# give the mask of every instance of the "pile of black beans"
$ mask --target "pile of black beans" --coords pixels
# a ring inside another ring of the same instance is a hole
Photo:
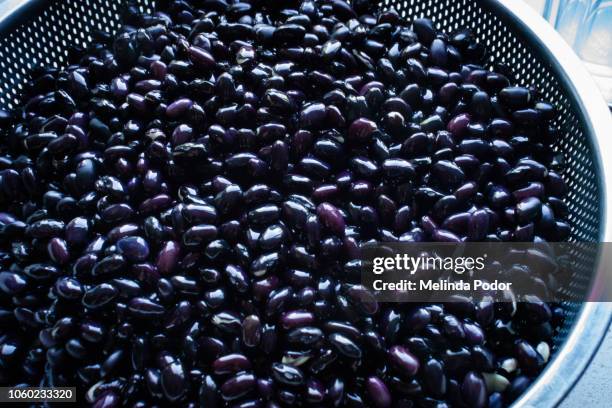
[[[376,11],[370,1],[318,0],[175,0],[158,2],[158,12],[143,15],[133,3],[123,11],[123,28],[115,35],[96,31],[88,48],[71,47],[67,69],[37,68],[23,92],[23,103],[13,112],[0,112],[3,135],[0,148],[0,384],[77,386],[79,401],[98,407],[202,406],[207,407],[503,407],[521,395],[550,359],[552,338],[563,319],[563,309],[535,298],[501,303],[464,300],[446,304],[378,304],[360,282],[359,244],[378,241],[560,241],[569,235],[562,160],[550,148],[557,136],[552,105],[540,100],[536,90],[515,86],[509,67],[483,68],[491,61],[468,29],[444,34],[429,19],[404,20],[396,11]]]

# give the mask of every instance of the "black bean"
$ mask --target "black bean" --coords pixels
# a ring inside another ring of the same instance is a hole
[[[216,226],[207,224],[199,224],[188,229],[183,235],[182,243],[186,246],[199,246],[205,243],[211,242],[216,238],[218,234],[218,230]]]
[[[166,366],[161,373],[161,386],[165,397],[171,402],[180,400],[187,391],[186,384],[186,378],[182,364],[179,362],[173,362]]]
[[[242,371],[248,370],[251,368],[251,364],[248,358],[241,354],[230,354],[219,357],[213,363],[213,371],[219,375],[236,373]]]
[[[307,325],[313,323],[314,317],[312,313],[305,311],[292,311],[286,313],[282,315],[281,319],[281,323],[284,329],[289,329]]]
[[[90,273],[94,276],[99,276],[112,275],[121,272],[125,268],[126,264],[126,260],[124,256],[117,254],[113,254],[115,255],[110,255],[101,259],[96,263]]]
[[[241,293],[248,291],[250,284],[249,279],[246,274],[241,267],[234,265],[227,265],[224,271],[226,276],[233,288],[237,291]]]
[[[412,164],[405,160],[401,159],[389,159],[384,161],[382,166],[383,172],[387,178],[397,182],[403,182],[414,179],[416,172]]]
[[[348,130],[347,136],[349,140],[358,143],[367,143],[377,129],[376,123],[365,118],[359,118],[353,122],[350,126]]]
[[[82,299],[82,302],[84,306],[90,309],[96,309],[101,308],[105,306],[111,302],[118,294],[118,290],[113,286],[106,283],[102,283],[88,290],[84,295]]]
[[[419,39],[423,44],[428,45],[434,40],[435,34],[435,29],[432,20],[424,18],[420,18],[414,20],[413,24],[414,30]]]
[[[531,94],[529,90],[525,88],[519,87],[506,87],[500,91],[499,96],[501,101],[509,107],[514,109],[518,109],[527,107],[531,100]]]
[[[338,333],[334,333],[329,336],[329,340],[339,353],[343,354],[342,355],[351,359],[360,359],[362,356],[362,350],[358,345],[348,338]]]
[[[400,346],[394,346],[389,349],[389,356],[390,360],[394,366],[398,368],[403,374],[410,376],[414,376],[418,372],[420,365],[418,360],[409,350],[404,347]]]
[[[0,289],[7,294],[11,296],[16,295],[27,287],[27,282],[18,274],[11,272],[5,272],[0,272]]]
[[[237,399],[245,395],[255,388],[256,384],[256,379],[254,375],[249,373],[240,373],[233,377],[232,377],[223,383],[220,388],[222,395],[224,399],[229,401]]]
[[[273,363],[271,367],[273,377],[279,382],[286,385],[295,386],[301,385],[304,381],[304,376],[300,369],[285,364],[277,363]]]
[[[521,367],[524,371],[528,373],[537,371],[538,368],[544,364],[544,361],[537,351],[526,341],[520,340],[516,346],[516,353],[517,359]]]
[[[143,238],[139,237],[127,237],[120,239],[117,243],[117,247],[126,259],[133,262],[137,262],[144,261],[149,255],[149,247],[147,243]]]
[[[192,61],[199,66],[206,69],[210,69],[215,67],[216,63],[215,59],[210,53],[203,49],[196,46],[191,46],[188,50],[189,56]]]
[[[319,103],[315,103],[308,106],[303,109],[300,114],[300,125],[308,129],[318,129],[324,126],[327,115],[326,108],[324,104]]]
[[[351,285],[346,291],[347,297],[351,302],[363,312],[368,315],[372,315],[376,313],[378,309],[378,304],[373,294],[365,287],[361,285]]]
[[[446,393],[446,376],[444,372],[444,368],[441,362],[437,360],[432,358],[427,361],[423,368],[425,377],[425,384],[430,391],[434,396],[441,397]]]
[[[329,203],[321,203],[317,208],[317,214],[319,219],[322,224],[332,232],[337,235],[343,236],[346,224],[342,215],[336,207]]]
[[[259,344],[261,337],[261,323],[259,318],[255,315],[250,315],[245,318],[242,323],[242,337],[244,344],[248,347],[255,347]]]
[[[541,202],[538,198],[534,197],[529,197],[517,203],[516,210],[516,216],[519,223],[524,224],[534,219],[540,215],[542,206]]]
[[[514,399],[521,395],[529,386],[532,380],[527,377],[523,375],[519,375],[512,381],[510,386],[507,392],[509,398]]]
[[[296,343],[305,346],[309,346],[319,342],[323,336],[323,334],[321,330],[315,327],[310,327],[306,326],[304,327],[300,327],[292,330],[287,334],[287,338],[290,343]]]
[[[461,385],[461,390],[464,401],[471,406],[476,407],[487,407],[487,389],[484,381],[481,376],[473,372],[468,372],[465,377]]]
[[[376,376],[372,376],[367,379],[366,388],[369,396],[375,407],[380,408],[389,408],[392,404],[392,399],[390,391],[382,380]]]
[[[164,316],[165,310],[163,306],[155,302],[145,298],[135,298],[130,301],[128,309],[131,314],[135,317],[143,319],[156,319]]]

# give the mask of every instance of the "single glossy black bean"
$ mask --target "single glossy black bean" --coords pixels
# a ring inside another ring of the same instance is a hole
[[[231,401],[239,398],[245,395],[255,388],[256,384],[256,379],[254,375],[249,373],[240,373],[233,377],[232,377],[222,384],[220,388],[222,396],[226,400]]]
[[[188,229],[183,235],[182,243],[186,246],[199,246],[203,244],[208,243],[214,240],[218,235],[218,230],[216,226],[207,224],[199,224]]]
[[[247,347],[256,347],[259,343],[261,339],[261,323],[259,317],[255,315],[250,315],[245,318],[242,323],[242,339],[244,343]]]
[[[106,283],[102,283],[88,290],[84,295],[82,299],[82,302],[84,306],[90,309],[98,309],[103,307],[110,303],[118,294],[118,290],[113,286]]]
[[[375,314],[378,310],[378,304],[373,294],[365,287],[361,285],[351,285],[346,291],[347,298],[358,308],[363,312],[369,315]]]
[[[55,262],[60,265],[66,264],[70,260],[70,255],[67,243],[63,239],[55,237],[50,240],[47,246],[48,253],[50,258]]]
[[[286,45],[294,45],[300,43],[304,37],[306,33],[305,28],[299,25],[295,24],[283,24],[276,28],[273,34],[274,40]]]
[[[193,101],[187,98],[183,98],[175,101],[168,105],[166,109],[166,115],[170,118],[175,119],[180,117],[186,113],[193,105]]]
[[[308,129],[318,129],[323,127],[327,116],[326,109],[325,105],[320,103],[316,103],[311,105],[310,105],[303,109],[300,114],[300,124],[304,127]]]
[[[63,298],[69,300],[76,300],[80,299],[84,291],[84,290],[80,282],[74,279],[70,278],[60,278],[55,284],[55,288],[58,294]]]
[[[34,238],[51,238],[62,234],[65,226],[63,222],[61,221],[50,219],[42,219],[44,220],[37,221],[28,226],[26,230],[26,233]]]
[[[446,160],[442,160],[435,163],[432,168],[432,172],[439,181],[442,184],[452,188],[455,188],[459,186],[463,183],[465,179],[465,175],[463,171],[454,163]]]
[[[362,356],[362,351],[360,347],[354,342],[345,336],[337,333],[332,333],[328,338],[331,343],[340,354],[351,359],[360,359]]]
[[[402,372],[402,373],[411,377],[415,375],[418,371],[420,366],[418,359],[406,348],[402,346],[393,346],[388,351],[390,360],[394,366]]]
[[[463,399],[469,406],[478,407],[487,407],[487,390],[485,382],[481,376],[474,372],[470,371],[465,376],[461,386],[461,392]]]
[[[372,121],[365,118],[359,118],[353,122],[350,126],[348,130],[347,136],[349,140],[355,143],[367,143],[371,138],[374,133],[377,129],[377,125]]]
[[[305,346],[310,346],[317,343],[321,340],[323,336],[323,332],[319,329],[315,327],[303,326],[305,327],[299,327],[290,331],[287,335],[287,339],[290,343],[299,344]]]
[[[440,361],[432,358],[427,361],[423,368],[424,374],[425,384],[432,394],[437,397],[442,397],[446,392],[447,383],[443,365]]]
[[[155,302],[145,298],[135,298],[130,301],[128,308],[129,312],[135,317],[143,319],[155,319],[159,318],[164,315],[165,311],[163,306]]]
[[[240,332],[241,328],[241,323],[239,317],[233,313],[229,312],[221,312],[216,314],[212,317],[211,322],[222,331],[230,333],[235,333]]]
[[[178,360],[167,365],[161,372],[161,386],[165,397],[171,402],[180,400],[187,391],[186,376],[182,364]]]
[[[484,340],[485,336],[483,331],[478,325],[470,323],[464,323],[464,330],[466,335],[466,339],[472,344],[481,344]]]
[[[320,221],[323,225],[333,233],[343,237],[346,224],[345,223],[344,218],[340,212],[336,207],[329,203],[321,203],[317,208],[317,214]]]
[[[295,386],[302,385],[304,381],[304,376],[300,369],[285,364],[277,363],[273,363],[271,367],[272,371],[272,375],[276,381],[286,385]]]
[[[94,276],[103,276],[115,274],[123,270],[126,266],[126,258],[118,254],[113,254],[115,255],[110,255],[101,259],[96,263],[90,273]]]
[[[240,266],[234,265],[227,265],[224,271],[225,275],[234,289],[241,293],[248,291],[250,284],[249,279],[246,274]]]
[[[374,376],[368,378],[366,386],[370,398],[374,404],[378,408],[387,408],[391,406],[392,402],[392,398],[391,394],[389,390],[385,384],[380,378]]]
[[[413,25],[414,31],[417,34],[418,38],[423,44],[428,45],[434,40],[435,34],[435,28],[432,20],[424,18],[418,18],[413,21]]]
[[[4,271],[5,272],[0,272],[0,289],[8,295],[12,296],[16,295],[22,291],[27,287],[27,282],[23,277],[16,273]]]
[[[519,202],[516,207],[516,216],[519,223],[524,224],[531,221],[540,215],[542,206],[541,202],[538,198],[534,197],[528,197]]]
[[[299,164],[304,173],[314,178],[321,179],[325,179],[329,175],[331,170],[330,166],[322,161],[315,158],[310,157],[306,157],[301,160]]]
[[[251,263],[250,268],[250,273],[255,276],[258,277],[264,276],[275,270],[278,266],[280,260],[278,252],[272,252],[267,254],[263,254],[257,258]]]
[[[470,126],[471,121],[471,117],[468,113],[463,113],[456,116],[448,122],[447,130],[450,132],[456,137],[462,137],[467,134],[468,128],[469,124]]]
[[[500,91],[499,96],[500,100],[506,105],[511,108],[515,109],[519,109],[527,107],[531,101],[531,94],[529,90],[525,88],[519,87],[506,87]]]
[[[396,182],[403,182],[414,179],[416,172],[412,164],[406,160],[400,159],[388,159],[383,162],[382,167],[385,177]]]
[[[142,237],[127,237],[120,239],[117,243],[117,247],[126,259],[133,262],[137,262],[144,261],[149,255],[149,247],[147,243]]]
[[[491,206],[496,209],[500,209],[504,207],[510,203],[511,197],[510,192],[506,188],[502,186],[497,185],[493,186],[489,189],[488,196],[488,201]]]
[[[524,371],[528,373],[532,372],[536,372],[538,368],[544,364],[544,361],[541,355],[526,341],[521,340],[516,343],[516,353],[517,359],[521,367]]]
[[[215,360],[212,365],[214,373],[220,375],[236,373],[242,371],[248,370],[251,368],[251,364],[248,358],[241,354],[230,354],[219,357]]]
[[[188,50],[189,56],[192,61],[199,66],[206,69],[211,69],[216,66],[216,62],[214,58],[210,53],[203,49],[199,47],[195,46],[191,46]]]

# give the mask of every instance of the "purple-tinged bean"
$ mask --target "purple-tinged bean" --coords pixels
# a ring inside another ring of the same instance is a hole
[[[339,210],[336,207],[329,203],[321,203],[317,208],[317,214],[320,221],[323,225],[333,233],[340,236],[344,236],[344,230],[346,225],[343,217]]]
[[[261,339],[261,322],[258,316],[254,315],[250,315],[245,318],[242,323],[242,339],[244,344],[248,347],[256,347],[259,343]]]
[[[392,364],[404,374],[411,377],[415,375],[419,371],[420,364],[418,360],[407,348],[397,345],[399,346],[394,346],[389,349],[389,357]]]
[[[482,377],[474,372],[470,371],[465,376],[461,385],[461,391],[463,399],[469,406],[474,407],[482,408],[487,406],[487,389],[484,381]]]
[[[213,363],[213,369],[214,373],[219,375],[230,374],[248,370],[251,368],[251,364],[248,358],[241,354],[227,354],[229,355],[222,356],[216,359]]]
[[[162,245],[157,258],[157,268],[160,274],[165,275],[171,274],[177,266],[179,261],[180,251],[180,246],[177,242],[173,241],[167,241]]]
[[[226,381],[221,385],[220,390],[222,395],[225,400],[230,401],[235,400],[242,397],[247,394],[256,387],[256,379],[254,375],[249,373],[239,373]]]
[[[372,376],[367,379],[366,387],[369,397],[373,404],[377,408],[387,408],[391,407],[392,403],[392,397],[390,391],[382,380],[376,376]]]

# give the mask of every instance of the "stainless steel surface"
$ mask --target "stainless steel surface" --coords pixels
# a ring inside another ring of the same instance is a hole
[[[562,130],[556,148],[566,160],[568,171],[564,174],[569,186],[569,205],[574,241],[612,242],[612,223],[610,199],[612,188],[612,121],[611,116],[593,81],[571,49],[539,15],[515,0],[381,0],[382,7],[393,6],[408,17],[428,16],[434,19],[439,27],[447,31],[463,26],[472,27],[491,52],[492,59],[512,67],[520,84],[534,86],[542,93],[542,97],[555,103],[560,113],[556,124]],[[18,2],[10,0],[10,14],[0,16],[0,106],[11,107],[17,103],[20,90],[31,68],[39,64],[66,66],[66,45],[72,43],[85,44],[93,27],[111,30],[117,29],[120,0],[84,0],[62,1],[29,0]],[[516,405],[522,407],[553,407],[559,402],[575,382],[597,348],[612,314],[612,303],[567,304],[568,322],[556,336],[556,348],[553,359],[546,370]],[[600,260],[599,265],[584,265],[575,272],[573,292],[590,293],[594,279],[607,279],[606,260]],[[150,8],[153,0],[138,0],[144,8]]]
[[[558,408],[583,408],[586,404],[590,407],[608,407],[610,404],[610,392],[612,385],[612,325],[608,329],[600,346],[584,373],[563,400]]]

